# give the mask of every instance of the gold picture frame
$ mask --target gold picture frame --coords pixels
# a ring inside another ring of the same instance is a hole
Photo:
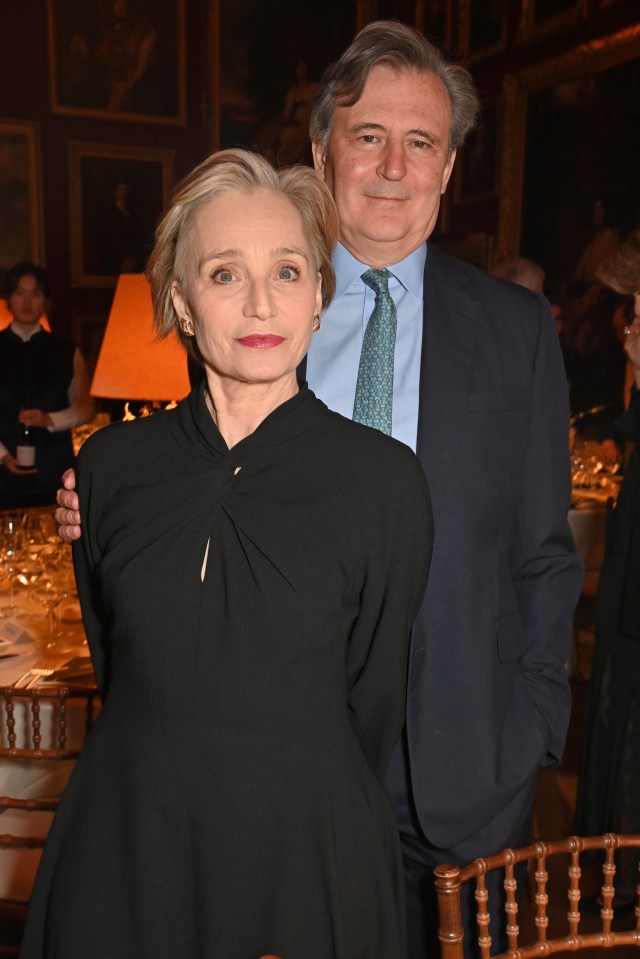
[[[118,275],[124,272],[141,272],[152,247],[157,220],[167,205],[174,178],[175,157],[172,149],[137,147],[91,142],[70,141],[68,146],[70,197],[71,251],[71,284],[76,287],[115,287]]]
[[[184,125],[186,121],[185,59],[185,0],[138,0],[137,5],[105,3],[101,0],[47,0],[48,39],[51,105],[53,114],[132,122]]]
[[[44,267],[44,242],[39,123],[6,119],[0,119],[0,274],[19,261],[30,260]]]

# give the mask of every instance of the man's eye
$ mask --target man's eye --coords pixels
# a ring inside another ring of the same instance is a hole
[[[374,143],[377,141],[377,137],[375,135],[371,134],[366,134],[361,137],[362,142],[367,143]]]

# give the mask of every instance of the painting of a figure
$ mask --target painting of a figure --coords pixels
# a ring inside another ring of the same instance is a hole
[[[0,283],[8,268],[21,261],[29,260],[41,263],[43,258],[37,127],[35,123],[0,119]]]
[[[156,223],[166,203],[173,176],[173,151],[121,147],[71,142],[70,149],[71,215],[72,231],[72,271],[74,286],[114,286],[120,273],[138,273],[143,271],[153,242]]]
[[[241,145],[254,147],[278,165],[310,161],[308,126],[312,99],[323,71],[347,46],[356,32],[357,0],[326,0],[324,4],[306,5],[292,4],[286,0],[273,0],[268,4],[253,0],[218,0],[218,26],[212,58],[219,71],[218,86],[220,126],[214,144],[221,147]]]
[[[184,0],[48,0],[52,109],[58,113],[71,113],[121,119],[144,119],[150,122],[184,122]]]

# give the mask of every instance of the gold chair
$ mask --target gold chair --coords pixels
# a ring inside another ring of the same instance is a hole
[[[85,738],[98,711],[98,696],[96,688],[76,689],[65,686],[36,686],[30,689],[0,686],[0,921],[18,930],[25,917],[33,883],[54,812]],[[18,955],[19,945],[0,944],[0,956]]]
[[[463,868],[441,863],[435,870],[435,884],[438,898],[439,932],[442,959],[463,959],[464,943],[461,904],[461,891],[464,884],[475,882],[476,918],[478,953],[481,958],[521,959],[597,947],[640,946],[640,885],[636,888],[635,908],[624,916],[627,928],[620,929],[621,910],[614,906],[616,863],[616,853],[623,849],[636,851],[632,854],[640,858],[640,835],[616,835],[612,833],[597,837],[574,837],[548,842],[540,841],[522,849],[509,850],[485,859],[478,859]],[[601,852],[604,857],[602,865],[602,901],[599,917],[580,913],[582,867],[580,855],[592,851]],[[491,952],[492,943],[486,875],[497,870],[503,873],[507,950],[499,953]],[[516,865],[525,863],[533,874],[533,916],[524,916],[526,901],[519,902]],[[558,869],[564,880],[553,884],[561,887],[553,895],[556,902],[550,902],[548,862],[551,858],[555,877]],[[560,919],[551,907],[561,904]]]

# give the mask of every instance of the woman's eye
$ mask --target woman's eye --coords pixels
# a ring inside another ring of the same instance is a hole
[[[299,272],[296,268],[289,266],[280,269],[278,275],[280,279],[287,280],[293,280],[297,277]]]
[[[224,283],[229,283],[233,281],[233,275],[230,271],[226,270],[220,270],[214,274],[214,278],[217,282]]]

